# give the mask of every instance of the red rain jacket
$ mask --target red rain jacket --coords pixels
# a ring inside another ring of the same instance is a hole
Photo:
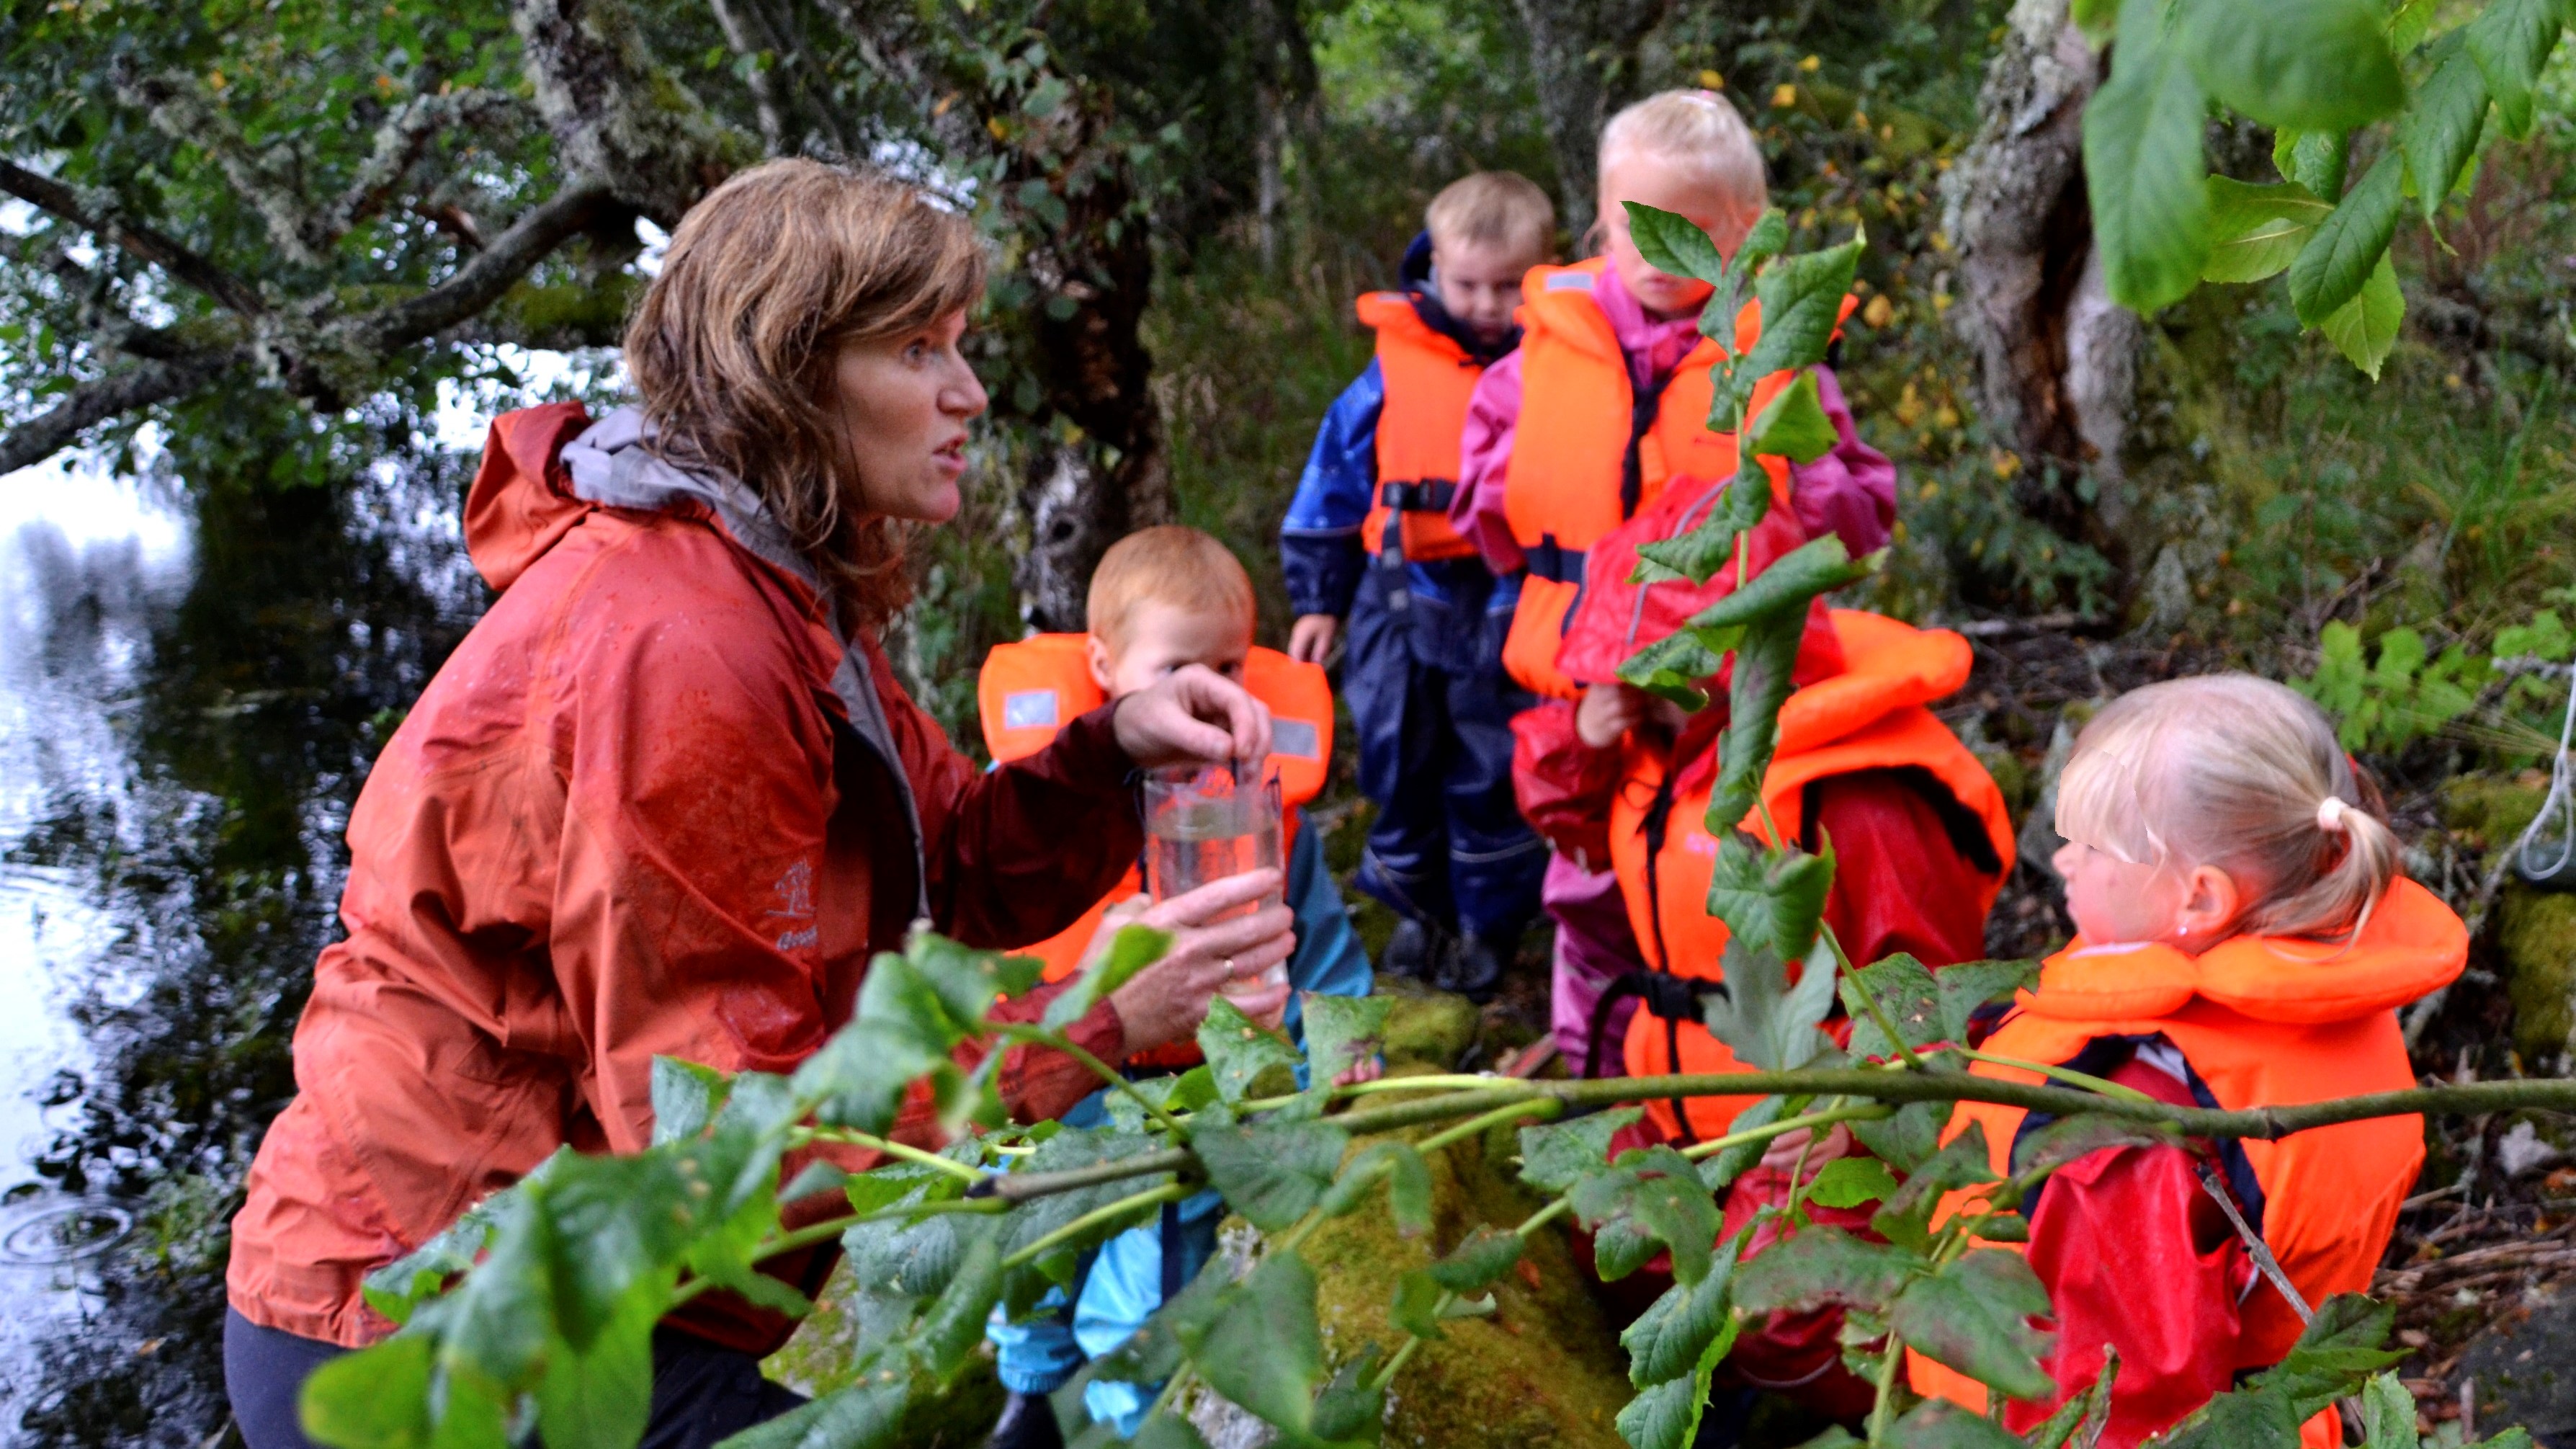
[[[903,693],[874,641],[840,642],[811,581],[736,485],[680,474],[630,446],[614,454],[616,480],[661,487],[581,496],[562,453],[591,421],[569,402],[496,419],[464,517],[471,557],[499,597],[430,684],[375,765],[350,819],[351,868],[340,908],[348,936],[323,952],[293,1047],[299,1093],[262,1142],[233,1231],[228,1300],[253,1323],[353,1347],[392,1330],[359,1296],[363,1275],[413,1249],[558,1148],[631,1153],[650,1144],[650,1062],[663,1053],[727,1070],[791,1071],[848,1020],[872,954],[897,947],[917,914],[975,945],[1019,946],[1063,928],[1113,884],[1141,843],[1108,710],[1075,719],[1046,752],[983,775]],[[1014,1048],[1000,1075],[1004,1098],[1022,1121],[1061,1114],[1097,1084],[1061,1054]],[[693,1332],[757,1353],[783,1343],[793,1324],[726,1294],[703,1295],[678,1317]],[[1073,1029],[1080,1044],[1109,1061],[1125,1056],[1121,1025],[1105,1001]],[[819,1253],[770,1260],[768,1271],[813,1288],[832,1259]],[[918,1109],[897,1132],[923,1142],[934,1129]],[[1014,1017],[1043,1012],[1045,991],[1004,1007]]]

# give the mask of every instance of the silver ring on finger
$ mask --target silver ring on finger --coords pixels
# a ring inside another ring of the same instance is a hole
[[[1230,978],[1237,974],[1237,967],[1234,957],[1228,956],[1223,958],[1222,963],[1225,975]]]

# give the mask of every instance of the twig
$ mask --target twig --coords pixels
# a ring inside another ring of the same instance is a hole
[[[1034,1262],[1055,1247],[1144,1207],[1182,1200],[1202,1190],[1200,1185],[1188,1182],[1174,1182],[1120,1199],[1085,1214],[1044,1235],[1003,1259],[1002,1266],[1007,1270]]]
[[[1064,1053],[1086,1067],[1113,1089],[1128,1097],[1177,1141],[1186,1143],[1190,1138],[1187,1125],[1161,1105],[1148,1098],[1123,1074],[1057,1031],[1029,1023],[988,1023],[998,1034],[1011,1041],[1041,1046]]]

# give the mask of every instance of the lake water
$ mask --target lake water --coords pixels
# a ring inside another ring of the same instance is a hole
[[[483,603],[456,541],[455,503],[470,459],[444,455],[380,473],[350,490],[163,489],[55,468],[0,478],[0,1444],[210,1446],[225,1427],[218,1363],[224,1228],[259,1130],[293,1090],[287,1043],[317,949],[332,936],[346,811],[375,748]]]

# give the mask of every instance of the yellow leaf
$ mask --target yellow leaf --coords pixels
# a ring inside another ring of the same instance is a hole
[[[1719,72],[1711,69],[1702,69],[1696,77],[1703,88],[1711,90],[1722,90],[1725,82]]]
[[[1883,294],[1872,298],[1864,308],[1861,315],[1865,324],[1874,329],[1886,328],[1892,320],[1894,309],[1887,297]]]
[[[1821,64],[1820,57],[1814,54],[1809,54],[1798,63],[1798,69],[1803,72],[1811,74],[1819,70]]]
[[[1797,100],[1797,89],[1795,84],[1784,84],[1777,85],[1772,96],[1772,105],[1776,108],[1786,108],[1794,106]]]

